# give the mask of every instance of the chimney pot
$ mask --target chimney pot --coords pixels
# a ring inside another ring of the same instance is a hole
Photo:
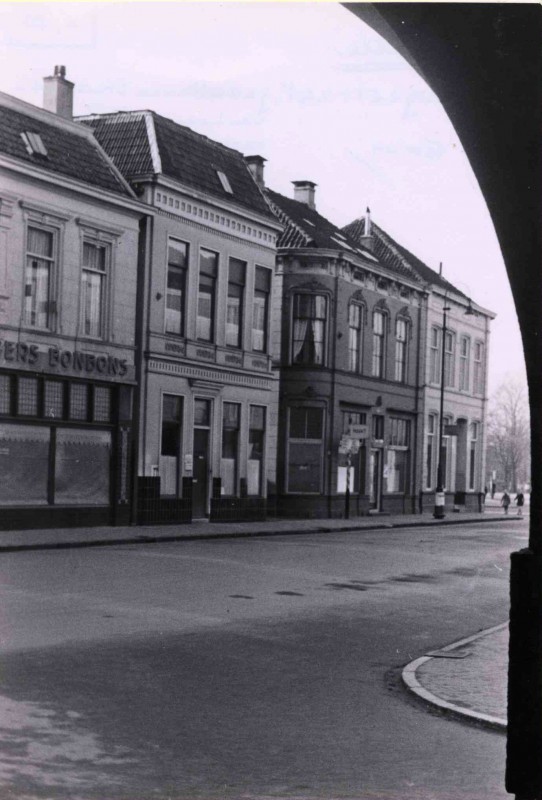
[[[259,155],[245,156],[245,161],[254,179],[260,188],[265,188],[264,173],[264,166],[266,159]]]
[[[44,77],[43,94],[43,108],[66,119],[72,119],[73,115],[73,94],[74,84],[65,78],[66,70],[65,66],[57,64],[54,68],[54,76]]]
[[[294,188],[294,199],[299,202],[306,204],[311,209],[316,210],[315,199],[315,189],[317,185],[316,183],[306,180],[300,181],[292,181]]]

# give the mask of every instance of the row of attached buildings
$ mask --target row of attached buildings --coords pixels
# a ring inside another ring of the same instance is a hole
[[[443,458],[447,505],[476,508],[483,490],[489,324],[493,316],[401,246],[371,220],[369,212],[341,230],[316,212],[315,183],[295,180],[293,199],[265,187],[263,157],[248,157],[151,111],[121,112],[72,118],[73,86],[59,66],[44,82],[44,109],[0,93],[0,503],[2,527],[180,522],[195,518],[254,519],[270,516],[343,517],[348,484],[349,514],[432,510],[436,485],[441,391],[444,387]],[[351,431],[364,431],[353,452],[344,447]]]

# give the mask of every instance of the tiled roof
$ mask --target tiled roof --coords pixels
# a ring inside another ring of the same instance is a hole
[[[42,169],[120,194],[131,196],[130,192],[95,142],[87,135],[52,122],[45,121],[42,114],[30,115],[17,110],[8,105],[3,105],[0,98],[0,152],[6,155],[37,166]],[[27,132],[38,134],[47,152],[46,156],[28,152],[21,134]]]
[[[96,136],[115,164],[128,180],[134,180],[143,175],[158,172],[187,186],[231,203],[235,203],[269,217],[271,213],[240,152],[225,146],[151,111],[134,111],[100,115],[79,118],[81,122],[92,127]],[[232,189],[231,193],[225,189],[218,175],[219,170],[225,175]]]
[[[377,262],[376,258],[355,240],[348,235],[305,203],[286,197],[269,189],[265,189],[266,195],[273,210],[279,220],[285,227],[277,243],[278,248],[319,248],[335,250],[341,249],[347,252],[352,252]]]
[[[371,220],[371,233],[374,239],[374,252],[386,266],[390,267],[405,269],[426,283],[435,285],[441,288],[450,290],[461,296],[467,296],[404,247],[397,242],[387,233]],[[358,241],[365,235],[365,218],[361,217],[346,225],[342,230],[353,238]]]

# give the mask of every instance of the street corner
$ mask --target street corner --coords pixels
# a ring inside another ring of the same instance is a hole
[[[441,648],[430,651],[407,664],[402,671],[403,684],[422,701],[453,717],[478,724],[500,732],[506,732],[506,691],[508,632],[508,622],[486,629]]]

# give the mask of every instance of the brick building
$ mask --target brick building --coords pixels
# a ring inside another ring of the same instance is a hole
[[[73,84],[66,80],[64,68],[55,68],[55,75],[45,79],[45,110],[0,93],[0,369],[0,518],[2,527],[22,527],[124,523],[130,520],[131,498],[130,467],[135,377],[135,320],[139,226],[146,210],[95,140],[91,132],[72,121]]]
[[[425,325],[426,293],[419,278],[408,266],[384,260],[374,253],[372,240],[357,242],[319,214],[315,205],[315,184],[308,181],[296,181],[294,200],[267,189],[265,194],[285,230],[278,241],[277,276],[281,291],[280,330],[280,415],[285,424],[279,429],[277,494],[279,513],[286,515],[334,517],[367,513],[371,510],[396,513],[411,512],[416,508],[419,486],[422,403],[420,384],[422,364],[419,354],[420,331]],[[341,440],[347,439],[352,426],[368,426],[358,451],[349,453]]]
[[[442,454],[444,485],[448,510],[453,507],[477,510],[485,484],[485,456],[487,417],[487,372],[490,330],[490,323],[496,314],[475,303],[440,274],[429,267],[373,222],[370,232],[374,254],[387,263],[401,265],[419,277],[428,295],[427,315],[420,339],[422,366],[420,389],[423,418],[421,449],[423,457],[420,467],[420,507],[428,511],[433,509],[437,480],[438,448],[443,358],[444,364],[443,448]],[[367,218],[361,217],[345,227],[342,231],[359,243],[367,242]],[[446,307],[446,328],[443,353],[443,324]]]
[[[275,493],[278,381],[272,370],[270,319],[273,300],[276,241],[282,227],[272,214],[241,153],[212,140],[149,110],[87,116],[79,121],[93,133],[142,201],[154,211],[144,235],[147,267],[142,284],[140,313],[141,335],[138,475],[140,488],[139,521],[179,521],[191,514],[196,518],[210,515],[211,519],[251,517],[265,515],[267,496]]]

